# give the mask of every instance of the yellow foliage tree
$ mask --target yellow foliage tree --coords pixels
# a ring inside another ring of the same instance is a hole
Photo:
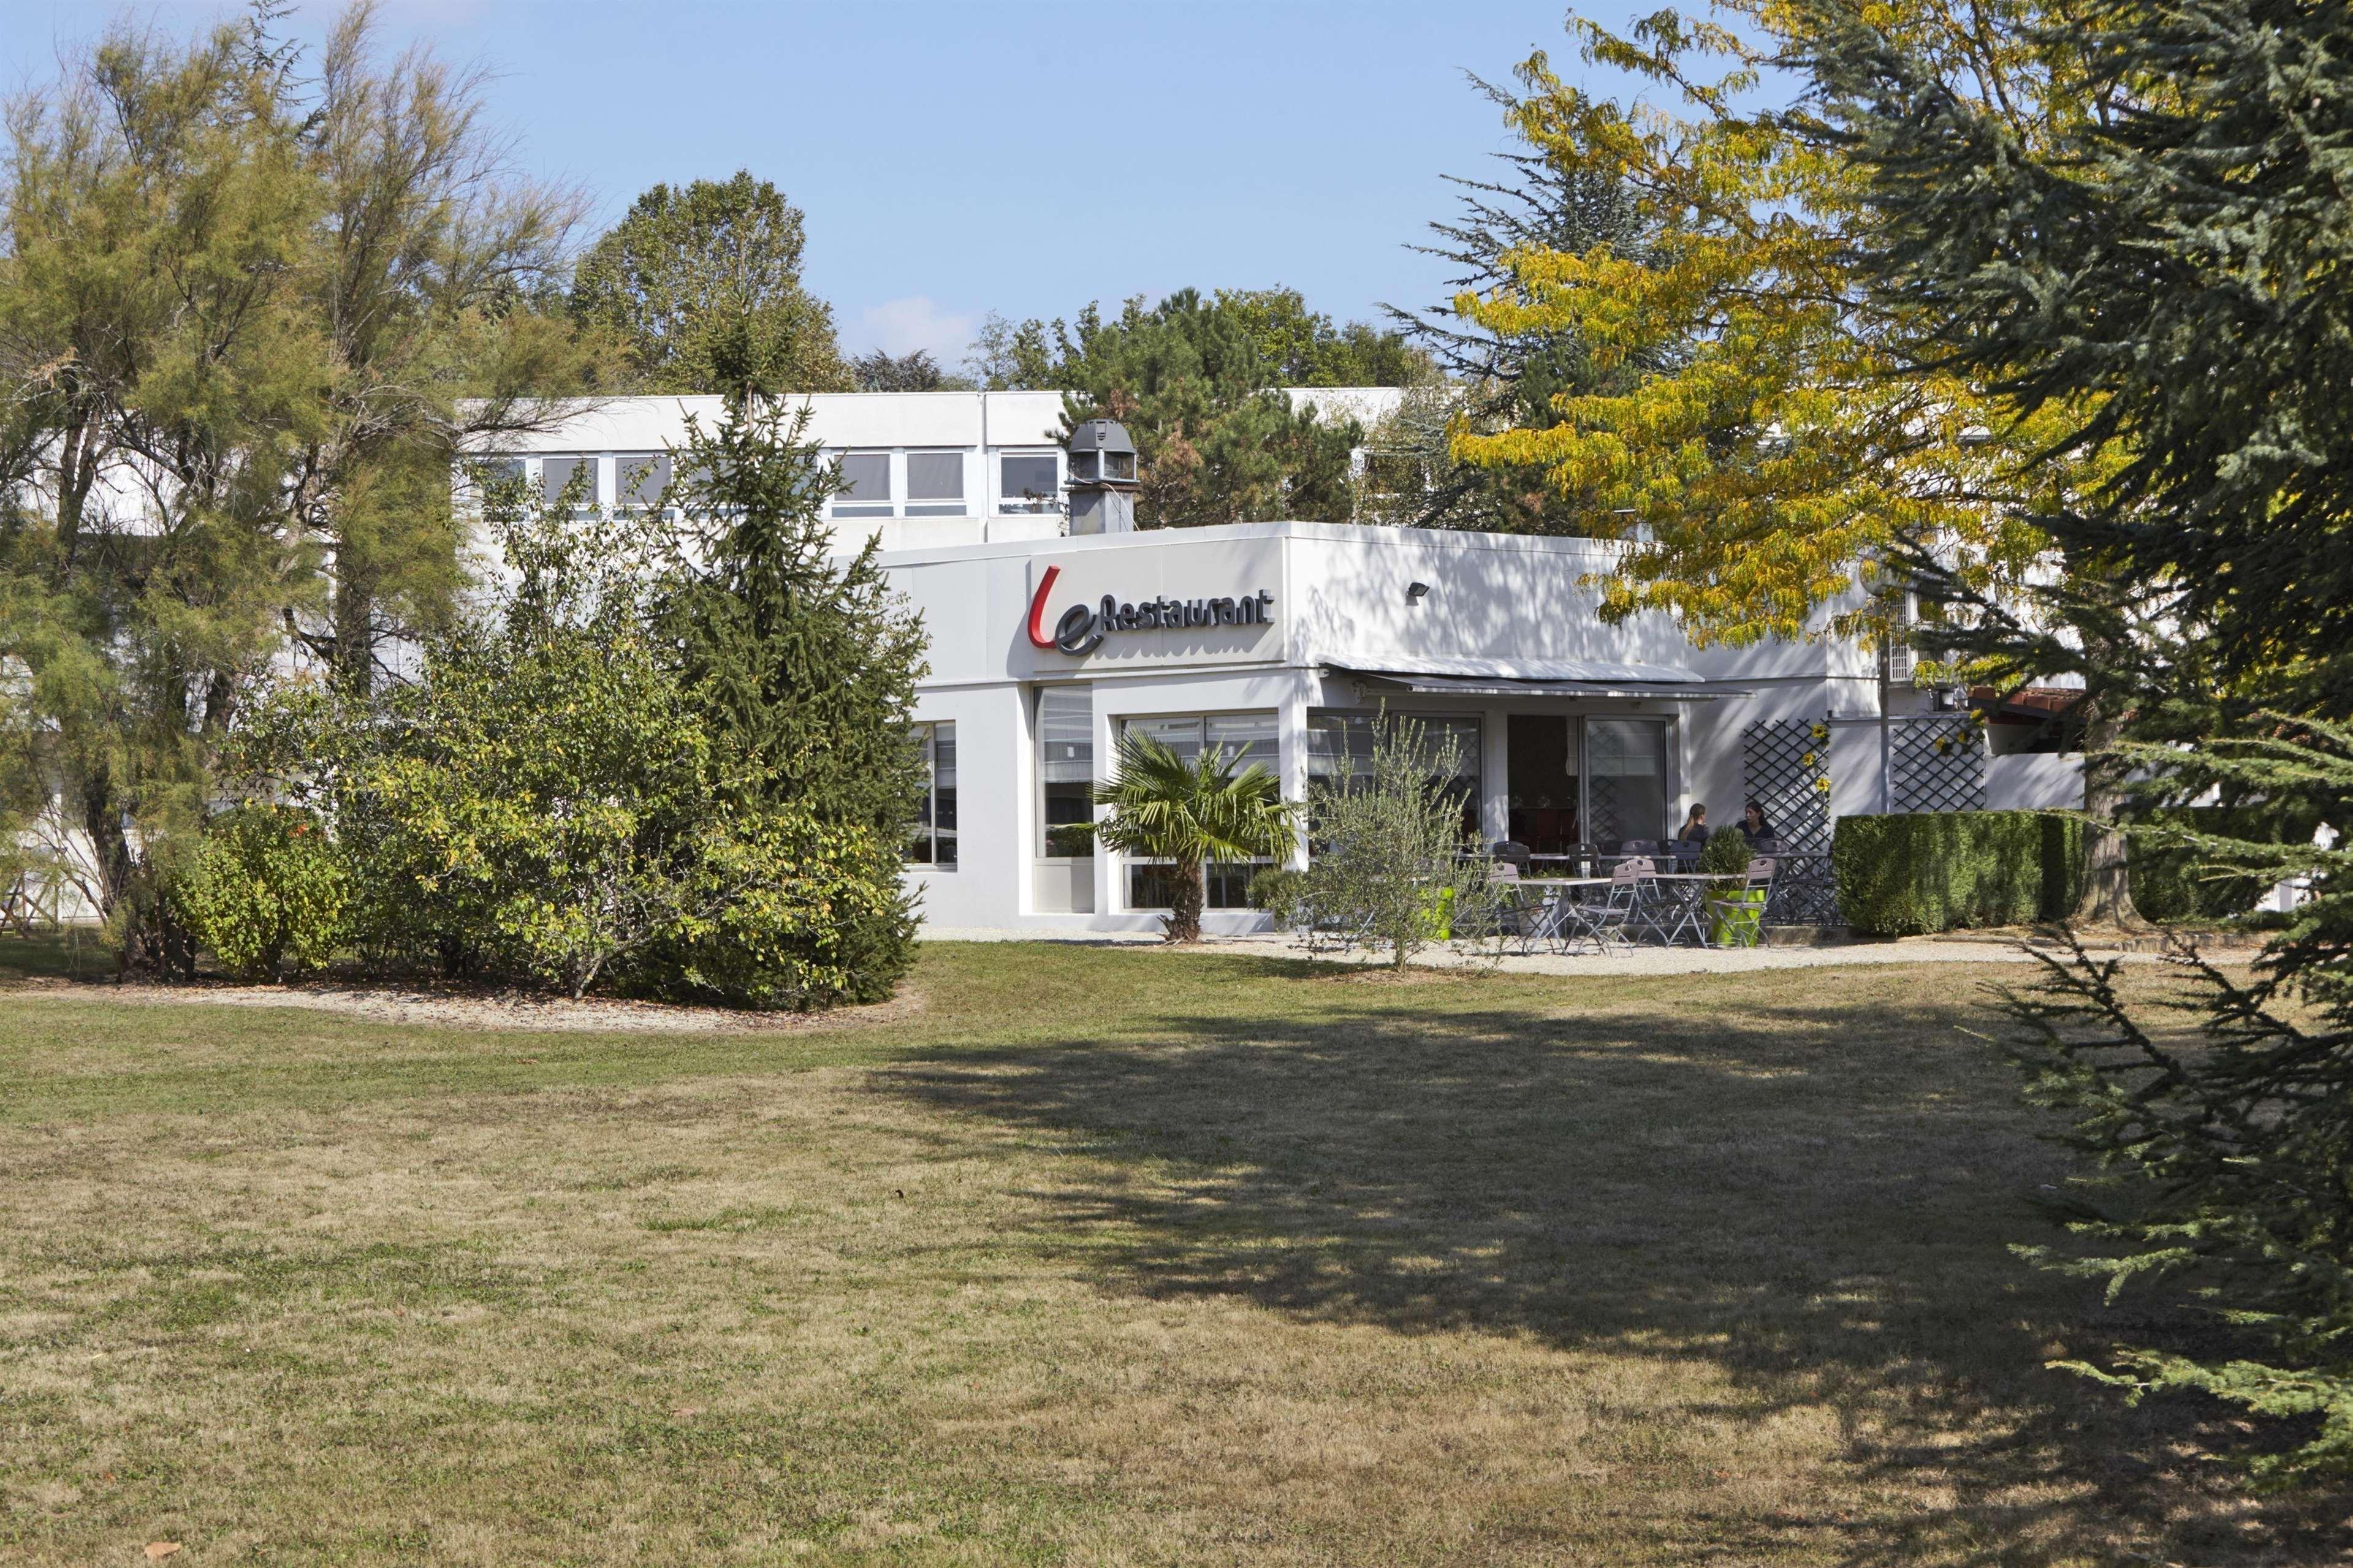
[[[1726,27],[1659,12],[1621,37],[1579,17],[1571,20],[1587,62],[1620,68],[1671,90],[1680,109],[1608,100],[1561,81],[1541,52],[1519,68],[1526,91],[1510,111],[1515,131],[1549,162],[1626,184],[1640,206],[1647,238],[1641,257],[1525,249],[1511,256],[1512,285],[1455,301],[1459,312],[1495,331],[1574,332],[1605,366],[1641,357],[1663,365],[1621,393],[1562,398],[1558,426],[1454,434],[1455,455],[1466,463],[1542,466],[1563,493],[1599,498],[1592,531],[1628,542],[1604,602],[1610,616],[1668,608],[1703,642],[1882,633],[1884,601],[1866,592],[1894,546],[1932,543],[1990,587],[2031,570],[2045,544],[2028,519],[2083,479],[2073,468],[2031,463],[2056,421],[2016,422],[1979,389],[1924,364],[1911,353],[1904,302],[1878,297],[1853,270],[1854,230],[1869,215],[1861,178],[1806,113],[1742,107],[1769,70],[1800,68],[1816,6],[1743,0],[1730,6],[1772,43],[1765,49]],[[2050,60],[2022,58],[2009,29],[1978,39],[1951,7],[1918,3],[1903,9],[1924,43],[1970,63],[1992,92],[2031,77],[2036,113],[2065,107]]]
[[[1600,367],[1634,361],[1658,367],[1610,394],[1562,396],[1557,425],[1483,432],[1459,422],[1451,448],[1463,463],[1541,468],[1562,494],[1595,499],[1589,531],[1624,542],[1614,570],[1599,583],[1607,616],[1666,610],[1702,645],[1837,635],[1877,645],[1894,636],[1911,579],[1934,562],[1939,612],[1962,621],[2009,618],[2000,636],[1957,638],[1975,657],[1947,660],[1940,674],[2012,686],[2097,658],[2131,616],[2052,588],[2097,564],[2064,558],[2035,520],[2067,510],[2116,462],[2110,451],[2058,451],[2082,411],[2048,405],[2023,416],[1998,394],[1939,368],[1936,300],[1912,297],[1884,265],[1864,268],[1874,189],[1849,158],[1810,51],[1828,28],[1868,26],[2003,116],[2029,144],[2043,143],[2086,113],[2083,61],[2035,26],[2064,0],[1724,0],[1739,29],[1662,10],[1621,36],[1572,15],[1582,59],[1634,75],[1666,101],[1619,102],[1563,82],[1541,51],[1523,64],[1509,121],[1529,147],[1555,164],[1630,190],[1646,238],[1640,256],[1526,248],[1510,254],[1506,286],[1455,300],[1459,313],[1495,331],[1574,333]],[[2121,843],[2104,834],[2084,913],[2128,917]],[[2092,771],[2085,805],[2105,818],[2120,805],[2114,781]],[[1801,89],[1795,108],[1755,107],[1767,80]],[[2093,745],[2110,738],[2116,719],[2088,713]]]

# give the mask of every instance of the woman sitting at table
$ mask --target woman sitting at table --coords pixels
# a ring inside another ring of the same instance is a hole
[[[1753,848],[1775,837],[1774,832],[1759,803],[1752,797],[1746,804],[1743,822],[1740,831]]]
[[[1694,804],[1690,809],[1684,823],[1674,837],[1676,840],[1695,845],[1704,845],[1711,831],[1706,825],[1706,808],[1704,804]]]

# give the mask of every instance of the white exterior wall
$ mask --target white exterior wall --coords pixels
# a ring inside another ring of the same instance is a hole
[[[1143,716],[1273,710],[1279,715],[1279,773],[1287,798],[1304,795],[1306,710],[1325,707],[1479,716],[1482,721],[1483,827],[1500,838],[1506,808],[1505,722],[1510,713],[1633,714],[1672,720],[1672,812],[1704,799],[1719,825],[1737,819],[1742,728],[1762,717],[1820,717],[1868,684],[1836,644],[1767,644],[1743,649],[1694,649],[1668,617],[1649,614],[1615,627],[1599,620],[1597,595],[1578,580],[1603,564],[1605,546],[1589,542],[1293,522],[945,546],[885,553],[881,563],[920,611],[932,638],[931,673],[920,686],[918,721],[956,724],[959,866],[911,871],[930,922],[943,928],[1156,929],[1157,914],[1122,908],[1125,871],[1115,856],[1098,854],[1092,915],[1039,911],[1031,876],[1040,832],[1032,691],[1044,683],[1084,681],[1092,686],[1096,769],[1104,772],[1122,721]],[[1676,665],[1753,692],[1710,700],[1468,698],[1374,689],[1335,669],[1410,669],[1419,661],[1464,660],[1492,665],[1577,659]],[[1272,595],[1271,624],[1113,633],[1083,657],[1030,644],[1029,612],[1049,570],[1055,574],[1043,620],[1049,632],[1064,609],[1111,595],[1126,603]],[[1208,912],[1209,930],[1250,929],[1263,919],[1247,911]],[[1412,582],[1430,584],[1418,604],[1406,595]]]

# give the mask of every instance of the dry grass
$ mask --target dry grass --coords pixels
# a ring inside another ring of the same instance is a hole
[[[178,1563],[2323,1563],[2348,1552],[2341,1500],[2249,1502],[2211,1453],[2233,1436],[2211,1409],[2120,1403],[2040,1363],[2174,1326],[2111,1314],[2003,1250],[2041,1232],[2027,1200],[2062,1172],[2001,1065],[1958,1026],[1985,1024],[1975,971],[1918,969],[1597,983],[1504,976],[1385,986],[1261,958],[980,944],[926,952],[920,1009],[885,1026],[702,1037],[448,1030],[301,1010],[120,1005],[90,991],[0,995],[0,1562],[132,1564],[148,1540],[185,1542]]]

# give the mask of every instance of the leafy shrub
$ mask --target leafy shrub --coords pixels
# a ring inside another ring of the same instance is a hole
[[[237,742],[238,765],[257,795],[299,799],[330,823],[349,863],[366,871],[351,906],[353,944],[376,966],[438,963],[445,973],[553,984],[576,996],[597,985],[669,999],[802,1007],[886,996],[911,961],[914,916],[901,879],[900,844],[924,780],[906,715],[922,633],[866,556],[844,569],[820,548],[817,448],[765,420],[694,440],[707,489],[679,498],[691,525],[726,531],[686,545],[657,510],[575,522],[563,507],[533,510],[514,490],[494,494],[485,515],[515,574],[484,614],[427,639],[417,677],[357,694],[292,682],[252,707]]]
[[[1421,947],[1455,934],[1493,933],[1499,895],[1489,878],[1486,858],[1469,854],[1478,844],[1463,826],[1461,806],[1447,783],[1459,773],[1455,741],[1433,751],[1419,721],[1385,717],[1376,734],[1370,775],[1340,787],[1313,784],[1308,805],[1312,855],[1304,892],[1318,914],[1388,949],[1394,964],[1401,969]]]
[[[342,858],[311,816],[300,811],[267,805],[245,805],[208,823],[189,864],[174,883],[173,897],[180,915],[201,943],[240,980],[274,984],[288,969],[301,971],[322,964],[344,942],[351,881]]]
[[[1308,893],[1308,879],[1303,871],[1277,867],[1263,869],[1251,879],[1248,891],[1250,907],[1271,913],[1279,928],[1296,924],[1306,904]]]
[[[1841,912],[1857,933],[1889,936],[1924,934],[1958,928],[2023,924],[2063,916],[2072,907],[2081,865],[2081,822],[2061,814],[2022,811],[1847,816],[1838,821],[1831,853]]]

